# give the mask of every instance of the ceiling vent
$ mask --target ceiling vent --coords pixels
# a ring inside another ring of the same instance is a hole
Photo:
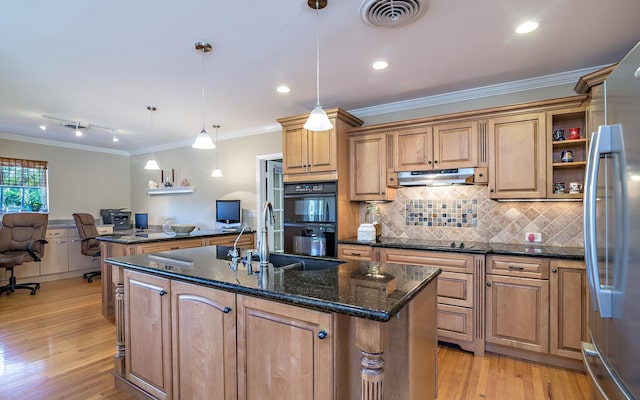
[[[414,0],[363,0],[360,10],[361,17],[365,23],[371,26],[381,28],[395,28],[409,24],[416,20],[423,15],[427,8],[426,1]]]

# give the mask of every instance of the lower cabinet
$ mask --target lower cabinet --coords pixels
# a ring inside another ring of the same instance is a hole
[[[225,399],[280,399],[284,400],[311,399],[334,399],[333,356],[333,315],[245,296],[130,270],[124,270],[125,326],[125,379],[154,398],[161,399],[203,399],[208,398]]]
[[[338,258],[346,260],[367,261],[374,261],[375,255],[374,248],[370,246],[366,245],[339,244],[338,244]]]
[[[45,253],[40,264],[40,275],[44,275],[68,272],[69,262],[68,237],[67,229],[49,229],[46,233],[46,239],[48,243],[45,246]]]
[[[385,248],[380,250],[380,261],[439,267],[443,271],[437,279],[437,330],[438,340],[457,344],[465,350],[472,351],[477,355],[484,355],[484,347],[483,312],[484,308],[483,289],[481,280],[484,276],[484,255],[477,256],[459,253]]]
[[[255,241],[254,239],[255,233],[247,232],[240,237],[236,244],[237,235],[229,236],[220,236],[208,238],[205,239],[206,245],[233,246],[234,242],[238,248],[255,248]]]
[[[263,399],[295,400],[304,399],[324,400],[334,398],[333,359],[333,315],[323,312],[300,308],[247,296],[237,295],[238,371],[238,399],[258,400]]]

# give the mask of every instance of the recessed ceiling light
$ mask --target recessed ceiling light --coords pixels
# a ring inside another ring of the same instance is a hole
[[[277,87],[277,92],[282,93],[288,93],[290,92],[290,88],[286,86],[282,85],[282,86]]]
[[[539,25],[538,22],[532,21],[528,21],[521,24],[517,27],[515,31],[519,34],[523,34],[531,32],[537,29]]]
[[[378,70],[382,70],[387,68],[388,66],[388,62],[381,60],[377,61],[376,61],[372,64],[372,68]]]

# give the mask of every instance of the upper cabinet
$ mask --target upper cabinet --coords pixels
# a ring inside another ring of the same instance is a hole
[[[489,164],[489,191],[490,198],[497,199],[525,198],[544,198],[546,194],[546,136],[545,113],[533,113],[493,118],[488,120]]]
[[[394,171],[432,170],[473,167],[477,166],[478,154],[478,121],[468,121],[440,125],[415,127],[394,131]]]
[[[350,161],[350,201],[384,201],[393,200],[395,195],[394,189],[387,186],[387,178],[389,142],[393,138],[390,133],[381,132],[361,135],[357,135],[349,137]]]
[[[331,130],[317,132],[304,129],[303,125],[308,117],[308,114],[279,119],[283,129],[283,172],[285,182],[337,180],[340,175],[348,175],[348,148],[346,130],[352,127],[360,126],[363,122],[354,116],[339,108],[327,109],[327,114],[334,126]]]

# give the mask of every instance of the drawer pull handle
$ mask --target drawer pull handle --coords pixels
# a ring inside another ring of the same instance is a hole
[[[512,270],[523,271],[524,269],[524,267],[520,266],[515,266],[509,265],[509,269]]]
[[[555,268],[554,267],[551,271],[554,273],[557,273],[557,269]]]
[[[159,293],[160,296],[163,296],[167,294],[168,293],[164,290],[160,290]]]
[[[169,248],[172,250],[176,250],[179,249],[179,246],[177,246]]]
[[[325,330],[322,330],[318,332],[318,338],[321,339],[321,340],[326,338],[328,334]]]
[[[361,256],[361,253],[356,253],[352,252],[351,255],[354,256]]]
[[[232,309],[229,307],[224,307],[223,310],[224,313],[226,314],[230,313]]]

